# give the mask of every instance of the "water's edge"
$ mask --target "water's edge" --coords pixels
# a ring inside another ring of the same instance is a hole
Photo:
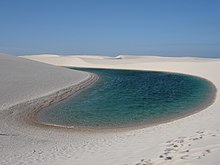
[[[66,88],[51,94],[47,96],[42,97],[32,101],[30,103],[31,110],[30,112],[26,112],[23,114],[21,114],[19,118],[31,125],[40,126],[53,126],[48,123],[43,123],[38,121],[36,117],[37,113],[45,108],[59,103],[65,100],[75,96],[81,92],[92,86],[99,78],[99,76],[93,73],[89,73],[90,75],[91,76],[87,79],[79,83]],[[28,106],[28,103],[24,103],[25,106]],[[31,107],[32,103],[33,105],[33,107]],[[35,104],[33,103],[34,101],[35,103]],[[37,105],[36,103],[37,101]]]

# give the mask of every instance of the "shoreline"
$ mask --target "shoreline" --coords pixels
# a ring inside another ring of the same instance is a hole
[[[43,126],[47,126],[47,124],[44,124],[38,121],[36,116],[38,112],[49,106],[51,106],[55,104],[58,104],[63,101],[67,99],[71,98],[90,87],[99,79],[98,75],[95,75],[97,74],[86,72],[90,74],[90,77],[87,79],[79,83],[74,85],[58,91],[47,96],[41,97],[43,98],[38,98],[36,99],[38,103],[34,108],[32,108],[31,112],[25,112],[25,114],[23,116],[21,113],[21,119],[22,121],[22,117],[25,122],[31,125],[45,127]]]
[[[186,112],[181,112],[172,116],[173,117],[165,117],[158,119],[155,121],[146,122],[138,123],[133,123],[121,126],[111,127],[89,127],[77,126],[71,125],[73,126],[55,124],[53,123],[38,121],[36,116],[39,111],[43,110],[43,108],[40,109],[36,111],[31,112],[31,115],[27,119],[28,122],[37,126],[39,126],[44,127],[48,129],[52,128],[59,129],[65,129],[69,130],[72,129],[73,131],[82,132],[89,132],[93,133],[102,132],[115,132],[119,131],[120,132],[134,130],[138,129],[147,128],[154,126],[158,126],[158,125],[167,123],[184,118],[197,113],[206,109],[210,106],[216,101],[217,93],[217,89],[214,83],[213,83],[209,80],[202,77],[197,76],[193,76],[204,80],[207,81],[212,89],[210,95],[210,97],[204,102],[203,102],[195,107],[193,107],[189,110]],[[76,92],[78,93],[74,93],[65,99],[59,100],[54,104],[58,104],[63,101],[67,99],[72,98],[76,95],[84,90],[85,89],[78,91]],[[180,74],[182,73],[167,72],[165,73],[169,73]],[[191,76],[193,75],[187,74],[182,74],[183,75],[187,75]],[[92,86],[97,80],[91,84]],[[130,70],[132,69],[127,69]],[[87,89],[86,87],[85,90]]]

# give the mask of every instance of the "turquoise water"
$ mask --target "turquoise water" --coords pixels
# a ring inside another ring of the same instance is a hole
[[[172,119],[187,113],[191,113],[203,105],[210,101],[210,97],[213,96],[213,85],[208,81],[204,79],[187,75],[162,72],[141,71],[127,70],[95,69],[78,69],[95,73],[101,78],[91,87],[74,97],[73,97],[41,111],[37,114],[37,118],[39,121],[48,123],[68,126],[87,127],[98,127],[103,128],[124,127],[136,124],[149,124],[169,119]]]

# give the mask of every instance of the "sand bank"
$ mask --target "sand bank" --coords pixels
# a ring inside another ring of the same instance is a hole
[[[62,129],[48,129],[44,127],[37,127],[20,120],[20,112],[29,110],[29,106],[21,106],[16,107],[16,111],[1,111],[0,118],[0,128],[1,164],[75,164],[79,165],[90,164],[102,165],[113,164],[151,164],[184,164],[188,163],[193,164],[219,164],[220,160],[219,156],[220,152],[220,147],[219,143],[220,139],[220,104],[219,93],[217,93],[216,101],[206,109],[200,112],[184,118],[167,123],[151,127],[117,132],[104,133],[78,132]],[[203,77],[213,82],[218,90],[220,86],[220,79],[218,75],[220,68],[220,60],[216,59],[186,58],[174,58],[130,56],[122,56],[115,58],[103,56],[53,56],[48,55],[44,56],[30,56],[22,57],[59,66],[87,67],[102,68],[129,69],[164,71],[182,73]],[[45,72],[37,73],[38,81],[52,81],[52,79],[59,80],[59,76],[64,75],[64,72],[70,72],[68,69],[47,65],[61,71],[53,77],[48,77],[50,72],[56,69],[45,68]],[[36,65],[35,71],[39,69],[46,64],[37,64],[26,65],[29,69],[33,68],[32,65]],[[35,91],[35,97],[39,97],[43,93],[37,85]],[[52,89],[61,89],[61,82],[59,81],[54,85]],[[13,86],[1,88],[16,94],[12,89],[16,88]],[[68,79],[63,87],[68,85],[72,81]],[[24,90],[19,90],[18,94],[23,94]],[[86,79],[89,75],[85,73],[85,77],[80,80]],[[13,75],[17,75],[16,68]],[[16,61],[12,66],[17,66]],[[7,105],[12,105],[10,100]],[[50,87],[48,85],[43,91]],[[49,89],[45,95],[48,95]],[[4,96],[1,95],[1,100]]]
[[[39,97],[47,95],[54,92],[70,86],[74,84],[77,84],[85,80],[90,77],[89,73],[76,71],[58,67],[46,64],[36,62],[16,57],[4,55],[0,55],[0,89],[1,93],[0,98],[0,110],[5,109],[12,106],[26,101],[27,100],[32,100]]]

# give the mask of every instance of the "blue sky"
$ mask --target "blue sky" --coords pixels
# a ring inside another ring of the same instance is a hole
[[[154,55],[179,56],[220,57],[220,0],[107,0],[25,0],[0,0],[0,52],[18,55],[47,53],[62,54],[86,54],[109,55],[125,54],[136,55]]]

